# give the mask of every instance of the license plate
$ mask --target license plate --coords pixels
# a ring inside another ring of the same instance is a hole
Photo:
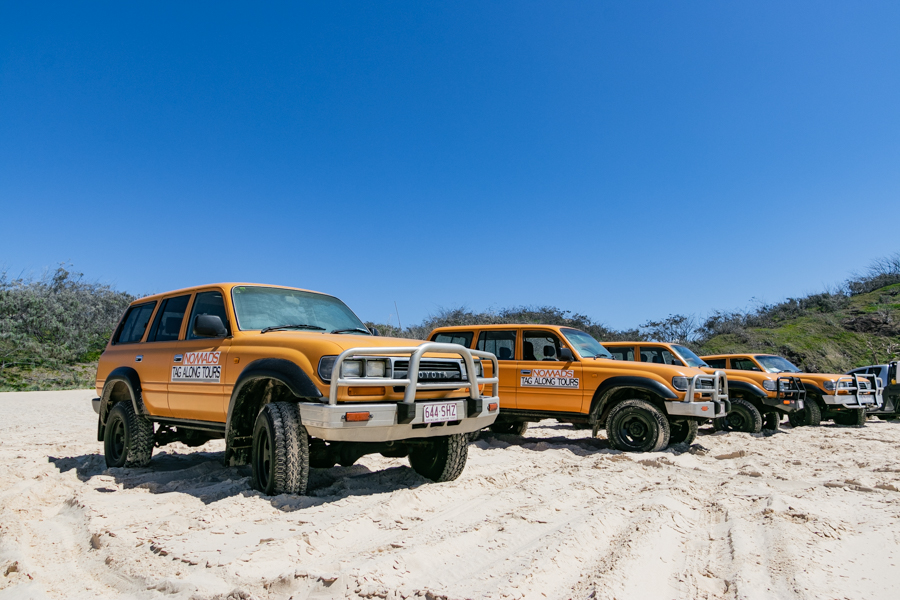
[[[423,419],[425,423],[453,421],[458,420],[457,413],[457,403],[430,404],[423,406]]]

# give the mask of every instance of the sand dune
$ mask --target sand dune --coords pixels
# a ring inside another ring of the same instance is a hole
[[[469,464],[459,481],[433,485],[414,473],[404,460],[367,456],[351,467],[312,471],[309,496],[263,497],[249,488],[247,468],[222,467],[223,442],[217,440],[195,450],[177,444],[158,450],[149,469],[105,469],[88,391],[0,394],[0,598],[257,598],[618,598],[894,598],[900,578],[900,424],[872,420],[864,430],[830,425],[819,428],[785,429],[773,435],[719,434],[703,429],[696,445],[653,454],[629,455],[613,451],[605,439],[590,439],[588,432],[546,421],[521,438],[485,435],[470,447]]]

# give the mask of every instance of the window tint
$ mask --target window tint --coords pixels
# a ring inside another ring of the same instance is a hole
[[[492,353],[496,355],[499,360],[513,360],[515,356],[516,335],[516,331],[484,331],[479,336],[476,349]]]
[[[607,347],[607,348],[615,359],[620,360],[634,361],[634,347]]]
[[[156,302],[151,302],[131,307],[124,318],[117,337],[115,343],[135,343],[140,341],[146,329],[154,309]]]
[[[192,310],[186,339],[200,339],[205,337],[196,335],[193,330],[196,317],[199,315],[206,315],[219,316],[229,335],[231,331],[226,314],[224,299],[222,293],[218,291],[211,291],[197,294]]]
[[[530,361],[559,361],[560,340],[556,335],[551,332],[545,331],[525,331],[523,338],[523,360]]]
[[[718,369],[726,369],[726,359],[705,359],[705,361],[710,367]]]
[[[471,348],[471,343],[474,335],[473,332],[446,332],[442,333],[439,333],[434,336],[432,340],[439,343],[450,343],[459,344],[467,348]]]
[[[240,286],[232,289],[232,299],[238,327],[244,330],[261,330],[267,327],[277,327],[286,325],[305,324],[328,331],[360,329],[366,331],[365,326],[353,312],[345,304],[335,297],[317,293],[298,290],[255,286]],[[302,328],[298,331],[316,330]]]
[[[681,366],[685,366],[679,358],[678,358],[667,349],[663,348],[650,348],[640,347],[641,361],[650,363],[672,365]]]
[[[744,358],[732,358],[731,361],[732,369],[744,370],[753,371],[762,371],[752,360]]]
[[[190,299],[190,294],[166,299],[158,312],[149,336],[147,341],[172,341],[178,339],[182,323],[189,299]]]

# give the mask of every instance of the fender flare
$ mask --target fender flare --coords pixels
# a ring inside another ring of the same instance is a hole
[[[297,398],[323,398],[322,394],[302,368],[291,361],[286,359],[265,358],[253,361],[246,366],[236,380],[229,402],[226,420],[226,439],[231,439],[232,433],[232,420],[236,406],[242,398],[250,383],[260,379],[272,379],[282,382]]]
[[[806,390],[808,396],[811,392],[814,396],[815,395],[821,396],[828,395],[826,391],[814,384],[809,383],[805,382],[802,382],[804,387]]]
[[[98,426],[98,440],[102,442],[107,418],[112,403],[111,394],[117,383],[123,383],[128,391],[135,413],[142,416],[147,414],[142,398],[142,392],[139,374],[132,367],[118,367],[111,372],[105,381],[101,396]]]
[[[728,382],[728,391],[730,396],[732,391],[739,391],[746,392],[752,395],[756,398],[767,398],[768,396],[765,392],[757,386],[747,382],[740,381],[736,381],[729,379]]]
[[[595,390],[590,410],[591,420],[595,423],[604,411],[612,393],[623,388],[637,388],[655,395],[665,400],[676,400],[677,396],[663,384],[657,381],[643,377],[633,376],[615,376],[607,379]]]

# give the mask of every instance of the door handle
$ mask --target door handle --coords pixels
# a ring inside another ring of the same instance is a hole
[[[142,362],[143,356],[141,355],[136,355],[135,358],[135,362]]]
[[[176,354],[174,357],[174,362],[182,362],[183,358],[183,355],[181,354]]]
[[[529,375],[531,374],[531,370],[521,370],[521,374],[524,375]]]

